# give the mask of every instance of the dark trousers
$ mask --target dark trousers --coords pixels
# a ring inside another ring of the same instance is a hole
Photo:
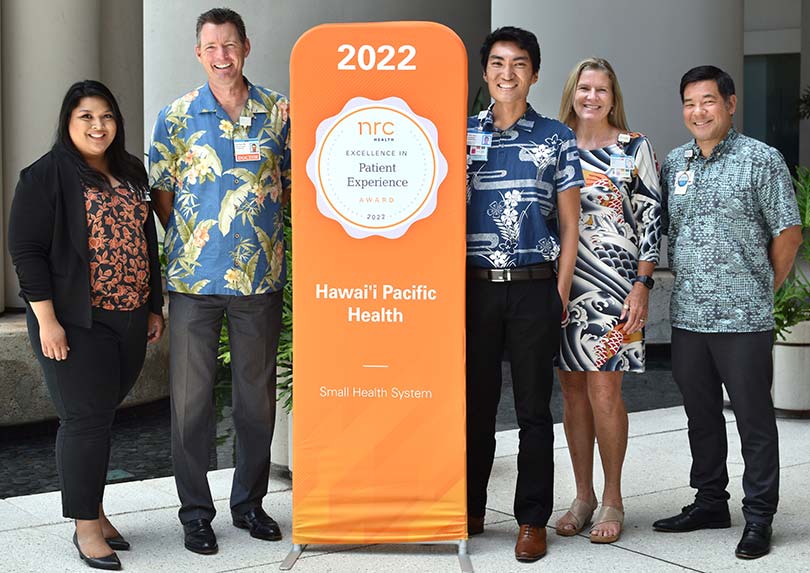
[[[111,311],[93,308],[91,328],[85,328],[64,324],[69,350],[67,358],[61,361],[46,358],[42,353],[37,319],[29,307],[27,314],[28,333],[35,354],[42,367],[46,384],[60,420],[56,441],[56,459],[62,496],[63,517],[90,520],[99,518],[99,504],[102,502],[110,453],[111,429],[116,409],[133,386],[141,370],[145,358],[148,308],[144,306],[134,311]]]
[[[468,278],[466,307],[467,349],[467,481],[468,515],[478,517],[485,514],[488,481],[494,460],[496,415],[501,389],[501,364],[505,347],[509,351],[516,413],[519,426],[518,476],[513,510],[518,523],[545,526],[551,514],[553,505],[553,421],[549,406],[553,382],[553,357],[559,346],[562,307],[554,279],[519,281],[497,283]]]
[[[270,462],[270,451],[275,419],[276,354],[281,326],[282,292],[247,296],[211,295],[193,295],[170,292],[170,388],[172,409],[172,454],[175,479],[181,503],[179,518],[184,523],[197,519],[212,519],[216,514],[207,479],[212,434],[215,422],[213,394],[217,364],[218,342],[223,315],[227,313],[231,356],[232,380],[232,413],[236,435],[236,466],[233,479],[230,503],[232,512],[240,514],[259,506],[267,492]]]
[[[681,391],[688,420],[688,434],[693,461],[690,476],[690,486],[697,489],[696,502],[699,506],[711,509],[726,507],[730,496],[726,490],[729,481],[726,464],[728,446],[723,408],[722,385],[725,384],[733,408],[742,445],[742,454],[745,465],[743,476],[743,513],[747,522],[770,523],[778,505],[779,472],[778,436],[771,395],[773,332],[737,333],[701,333],[673,328],[671,346],[673,376]]]

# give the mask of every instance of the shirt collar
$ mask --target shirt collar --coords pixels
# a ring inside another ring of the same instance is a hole
[[[214,96],[211,90],[208,81],[204,85],[199,88],[199,95],[191,105],[197,109],[189,110],[199,113],[216,113],[226,118],[228,117]],[[245,105],[247,109],[254,113],[260,113],[266,111],[263,109],[257,109],[253,102],[257,99],[256,94],[256,88],[244,75],[243,78],[248,90],[248,98]]]
[[[709,157],[705,158],[706,161],[715,160],[721,155],[727,152],[734,144],[737,139],[739,134],[733,126],[731,126],[725,137],[714,147]],[[691,145],[695,157],[703,157],[700,148],[694,138]]]
[[[532,130],[536,113],[529,102],[527,102],[527,107],[524,113],[509,129],[521,129],[528,132]],[[494,116],[492,111],[495,104],[495,101],[489,105],[486,114],[480,122],[480,128],[484,131],[494,132],[497,129],[494,126]],[[504,130],[497,130],[500,131],[506,131]]]

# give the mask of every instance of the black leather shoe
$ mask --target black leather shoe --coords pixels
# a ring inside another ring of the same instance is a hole
[[[74,532],[73,539],[73,543],[77,549],[80,557],[89,567],[98,569],[109,570],[121,570],[121,562],[115,553],[102,557],[91,557],[84,555],[79,545],[76,532]]]
[[[234,526],[241,529],[248,529],[252,537],[259,539],[271,541],[277,541],[282,539],[282,535],[279,526],[276,521],[266,514],[261,507],[256,507],[240,515],[236,514],[232,514],[233,522]]]
[[[736,557],[743,559],[755,559],[763,556],[769,553],[772,533],[772,529],[769,524],[748,522],[745,527],[741,539],[736,548],[735,553]]]
[[[193,552],[206,555],[216,553],[218,550],[217,540],[209,520],[205,519],[197,519],[183,524],[185,539],[185,548]]]
[[[130,549],[130,543],[123,538],[121,535],[110,538],[105,538],[105,540],[111,549],[118,551],[125,551]]]
[[[703,529],[717,529],[730,527],[730,517],[728,509],[718,510],[709,510],[699,507],[694,503],[682,508],[682,512],[675,516],[659,520],[653,523],[653,528],[658,531],[667,532],[688,532]]]

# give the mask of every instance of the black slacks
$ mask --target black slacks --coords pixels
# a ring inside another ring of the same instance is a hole
[[[46,384],[60,420],[56,441],[56,459],[60,482],[64,517],[87,520],[99,518],[99,505],[102,501],[109,461],[112,425],[116,409],[133,386],[142,368],[146,350],[148,309],[146,305],[134,311],[112,311],[94,308],[92,312],[92,324],[89,329],[62,323],[70,349],[66,360],[58,361],[47,358],[42,354],[38,323],[31,309],[26,310],[29,337],[35,354],[42,367]]]
[[[532,280],[497,283],[470,278],[467,282],[466,324],[467,332],[467,479],[468,515],[477,517],[485,515],[487,486],[494,459],[496,414],[501,390],[501,364],[505,347],[509,351],[516,412],[519,429],[518,475],[514,503],[514,512],[518,523],[545,526],[551,514],[553,505],[553,421],[549,406],[553,383],[553,358],[559,347],[562,306],[555,279]]]
[[[778,505],[779,475],[778,436],[771,395],[773,331],[746,333],[702,333],[673,328],[671,346],[673,376],[681,391],[688,420],[688,434],[693,462],[690,475],[690,486],[697,489],[696,504],[707,509],[724,508],[730,496],[726,490],[729,479],[726,464],[728,446],[723,408],[722,385],[726,387],[733,408],[740,437],[745,468],[743,475],[743,513],[747,522],[770,523]]]
[[[230,503],[232,512],[240,514],[260,506],[268,486],[270,462],[270,448],[274,428],[276,401],[276,355],[281,325],[282,296],[280,292],[246,296],[214,295],[193,295],[170,292],[170,385],[172,420],[172,454],[175,479],[181,503],[179,518],[184,523],[197,519],[213,519],[216,513],[207,479],[211,441],[215,420],[213,393],[217,363],[217,350],[223,314],[227,313],[232,366],[232,413],[236,434],[236,466],[233,479]]]

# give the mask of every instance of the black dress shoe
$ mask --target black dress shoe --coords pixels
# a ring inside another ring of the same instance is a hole
[[[772,533],[772,529],[769,524],[748,522],[745,527],[741,539],[736,548],[735,554],[737,558],[746,559],[755,559],[763,556],[769,553]]]
[[[282,539],[282,535],[279,526],[276,521],[267,515],[261,507],[256,507],[240,515],[232,514],[233,521],[233,525],[241,529],[248,529],[252,537],[259,539],[271,541],[277,541]]]
[[[80,557],[89,567],[98,569],[109,570],[121,570],[121,562],[115,553],[102,557],[91,557],[84,555],[79,545],[76,532],[74,530],[73,543],[77,549]]]
[[[193,552],[206,555],[216,553],[218,550],[217,540],[209,520],[205,519],[197,519],[183,524],[185,539],[185,548]]]
[[[709,510],[699,507],[694,503],[682,508],[682,512],[675,516],[659,520],[653,523],[653,528],[658,531],[667,532],[688,532],[703,529],[717,529],[730,527],[730,516],[727,508],[720,510]]]
[[[105,540],[111,549],[118,551],[125,551],[130,549],[130,543],[123,538],[121,535],[109,538],[105,538]]]

